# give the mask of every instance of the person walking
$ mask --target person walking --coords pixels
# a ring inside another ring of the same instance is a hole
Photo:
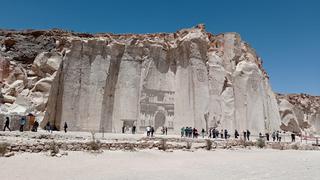
[[[7,127],[7,130],[8,128],[11,133],[11,130],[9,126],[10,122],[9,117],[6,117],[5,125],[3,131],[5,131]]]
[[[248,129],[246,135],[247,133],[247,139],[249,142],[250,134],[251,134],[249,130]]]
[[[165,135],[167,135],[168,129],[169,128],[165,127]]]
[[[223,129],[221,129],[220,134],[221,139],[223,139]]]
[[[24,128],[24,126],[26,123],[26,119],[23,115],[20,120],[20,132],[23,132]]]
[[[247,132],[245,131],[243,131],[244,141],[246,141],[247,137]]]
[[[67,130],[68,126],[66,121],[64,124],[64,132],[67,133]]]

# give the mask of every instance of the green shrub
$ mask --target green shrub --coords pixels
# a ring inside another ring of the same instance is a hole
[[[206,148],[205,146],[206,150],[211,150],[212,148],[212,141],[208,139],[206,139],[205,142]]]
[[[192,142],[188,141],[187,140],[186,149],[191,149],[192,147]]]
[[[165,151],[167,148],[167,140],[165,139],[161,139],[159,143],[158,149],[161,150]]]
[[[264,148],[266,145],[265,140],[261,138],[258,138],[257,142],[256,143],[257,147],[262,148]]]
[[[0,145],[0,156],[2,156],[7,152],[7,148],[9,145],[9,144],[5,142],[1,142]]]

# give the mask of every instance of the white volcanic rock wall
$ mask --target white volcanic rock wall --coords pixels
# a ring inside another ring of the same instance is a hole
[[[129,126],[136,125],[139,131],[144,131],[145,127],[149,125],[154,126],[158,131],[160,126],[167,126],[170,132],[179,133],[182,126],[191,126],[199,129],[212,127],[225,128],[232,132],[236,129],[240,131],[248,129],[253,133],[278,130],[281,123],[277,102],[269,84],[267,75],[262,68],[261,61],[252,48],[240,39],[240,35],[233,33],[215,35],[205,32],[203,25],[199,25],[195,28],[182,30],[172,34],[122,35],[103,34],[92,37],[82,37],[76,36],[68,37],[71,46],[64,56],[62,63],[51,88],[45,120],[52,121],[58,128],[67,121],[71,130],[90,130],[112,132],[120,132],[123,125]]]

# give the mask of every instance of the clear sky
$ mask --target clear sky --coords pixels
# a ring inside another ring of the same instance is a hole
[[[264,66],[269,74],[273,91],[284,93],[307,93],[320,96],[320,1],[314,0],[220,0],[195,0],[191,1],[185,0],[115,0],[111,1],[95,0],[86,1],[76,0],[0,0],[0,28],[7,28],[22,29],[29,28],[42,29],[59,28],[83,32],[142,33],[167,32],[174,32],[179,29],[193,26],[200,23],[205,23],[207,31],[215,34],[223,32],[239,32],[243,39],[253,46],[264,61]]]

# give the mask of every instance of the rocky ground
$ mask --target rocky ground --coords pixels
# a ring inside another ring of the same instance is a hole
[[[65,152],[72,151],[98,152],[122,150],[127,151],[136,151],[149,149],[153,150],[170,151],[182,150],[185,151],[192,151],[214,149],[250,149],[259,147],[270,149],[275,149],[286,150],[291,149],[298,150],[319,150],[319,146],[312,146],[317,142],[308,140],[308,141],[297,138],[296,143],[291,143],[289,136],[283,138],[282,143],[274,142],[260,142],[256,136],[251,136],[252,140],[244,142],[242,139],[235,139],[231,138],[227,140],[222,139],[194,138],[181,138],[176,135],[162,135],[156,134],[155,137],[150,138],[143,134],[113,134],[109,133],[105,134],[98,133],[78,132],[70,132],[66,133],[62,132],[57,132],[51,133],[41,130],[38,132],[24,132],[22,133],[17,131],[11,132],[0,132],[0,145],[5,148],[4,156],[13,156],[14,154],[29,153],[46,153],[51,156],[57,156],[59,157],[66,154]]]

